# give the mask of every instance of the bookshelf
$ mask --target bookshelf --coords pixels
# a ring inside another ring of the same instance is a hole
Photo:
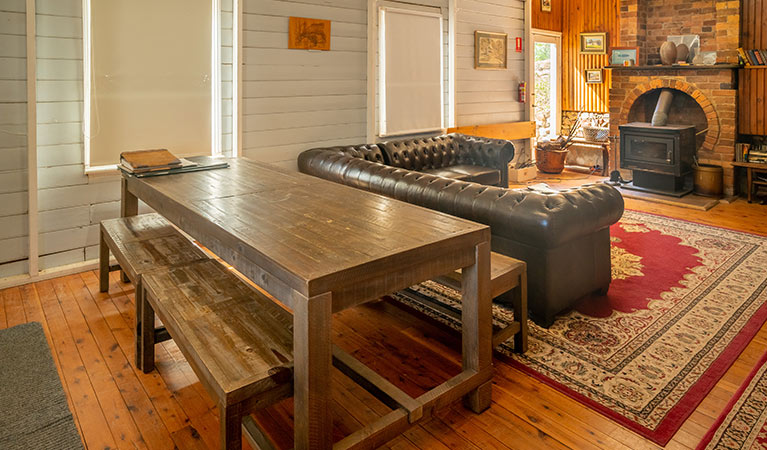
[[[744,67],[738,71],[738,133],[747,135],[767,136],[767,70],[767,66],[752,66]],[[767,0],[741,0],[741,30],[739,46],[745,49],[767,49],[767,33],[764,28],[767,23]]]

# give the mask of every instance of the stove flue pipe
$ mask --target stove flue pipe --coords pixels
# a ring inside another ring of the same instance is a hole
[[[669,89],[662,89],[659,96],[651,121],[651,126],[665,126],[668,122],[668,113],[670,109],[673,97],[673,92]]]

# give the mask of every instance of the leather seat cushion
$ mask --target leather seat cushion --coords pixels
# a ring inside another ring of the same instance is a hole
[[[447,167],[445,168],[439,168],[424,170],[423,173],[425,173],[445,178],[456,179],[454,180],[471,181],[469,174],[452,171],[452,167]]]
[[[472,165],[461,164],[444,168],[446,169],[460,174],[464,174],[468,176],[467,182],[468,181],[474,182],[485,185],[499,185],[501,178],[500,170],[494,168]]]

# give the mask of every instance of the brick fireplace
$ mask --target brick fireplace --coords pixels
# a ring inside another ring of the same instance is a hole
[[[724,191],[730,196],[734,190],[733,168],[730,163],[734,158],[734,145],[736,140],[737,72],[733,64],[737,62],[736,50],[739,37],[739,2],[708,0],[691,2],[684,0],[621,0],[621,45],[640,47],[639,66],[612,68],[612,83],[610,91],[610,136],[619,136],[619,126],[632,122],[649,122],[661,89],[673,89],[674,97],[668,123],[695,125],[696,135],[696,156],[701,163],[717,165],[724,167]],[[718,64],[714,66],[659,66],[659,47],[668,35],[699,34],[703,51],[717,51]],[[620,167],[618,139],[614,139],[612,143],[618,167]]]

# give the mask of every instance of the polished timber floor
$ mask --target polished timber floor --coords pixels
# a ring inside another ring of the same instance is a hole
[[[0,291],[0,329],[31,321],[42,322],[80,434],[88,448],[211,449],[218,448],[217,410],[173,342],[158,345],[156,371],[145,375],[132,366],[133,285],[120,283],[117,273],[112,273],[109,295],[98,293],[97,273],[91,271]],[[405,449],[492,449],[497,448],[650,449],[658,446],[500,361],[497,364],[492,407],[481,415],[474,415],[457,403],[388,443],[386,447]],[[414,396],[457,372],[460,345],[455,336],[386,302],[376,302],[339,313],[334,322],[334,342]],[[767,325],[761,330],[669,443],[666,448],[693,449],[767,347]],[[741,199],[729,204],[721,204],[707,212],[627,199],[626,208],[644,211],[750,232],[766,234],[767,205],[749,204]],[[333,388],[335,437],[339,438],[385,413],[388,409],[337,372]],[[291,448],[291,402],[287,401],[255,416],[282,448]],[[597,179],[575,174],[544,180],[555,186],[567,186]]]

